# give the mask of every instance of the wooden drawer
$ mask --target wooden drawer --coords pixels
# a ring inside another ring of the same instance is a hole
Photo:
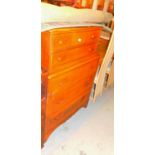
[[[54,117],[46,117],[46,127],[45,131],[46,131],[45,135],[45,139],[49,138],[48,137],[55,128],[65,121],[74,113],[80,108],[86,105],[89,99],[89,96],[90,92],[85,92],[87,93],[83,94],[77,98],[75,99],[74,100],[72,103],[73,104],[64,109],[63,110],[62,112],[58,114]]]
[[[66,72],[69,71],[73,70],[81,66],[82,65],[86,64],[93,60],[93,59],[99,59],[99,55],[96,53],[92,54],[91,54],[87,56],[80,58],[74,61],[70,61],[67,63],[62,64],[64,65],[54,65],[56,66],[50,65],[49,68],[49,72],[48,70],[49,77],[54,77],[58,75]],[[99,60],[95,60],[97,61]]]
[[[93,43],[97,43],[97,41],[99,38],[101,28],[99,27],[81,27],[79,28],[67,28],[55,29],[50,31],[46,31],[41,33],[41,66],[43,70],[47,71],[49,66],[49,57],[51,54],[52,53],[59,52],[63,50],[71,49],[75,47],[78,47],[82,45]]]
[[[66,72],[58,76],[56,76],[53,78],[49,76],[48,79],[48,93],[55,93],[63,89],[67,89],[75,84],[81,79],[83,79],[90,76],[94,76],[95,75],[98,64],[98,58],[97,58],[93,60],[92,60],[88,63],[80,66],[73,70],[69,71]]]
[[[51,93],[48,94],[47,101],[46,114],[48,117],[52,117],[56,114],[61,112],[64,108],[64,107],[69,106],[72,104],[72,100],[73,100],[79,96],[82,92],[88,92],[86,91],[91,90],[92,84],[94,78],[94,74],[93,76],[91,76],[85,79],[80,80],[77,84],[71,87],[69,88],[71,89],[65,89],[55,94]]]
[[[63,51],[61,52],[57,52],[50,55],[50,60],[49,64],[50,62],[49,66],[51,69],[55,68],[55,66],[63,65],[65,63],[69,63],[67,62],[73,61],[80,58],[87,56],[91,54],[95,54],[93,53],[96,52],[97,45],[95,44],[91,44],[83,46],[76,48],[72,49]]]
[[[100,28],[96,27],[93,27],[89,28],[79,28],[59,29],[53,31],[53,30],[50,31],[51,41],[50,48],[50,52],[56,52],[61,50],[68,49],[78,46],[84,45],[90,43],[95,43],[98,39],[100,35]]]

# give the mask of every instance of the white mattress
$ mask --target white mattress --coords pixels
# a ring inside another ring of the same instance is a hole
[[[51,22],[79,22],[96,23],[107,23],[112,20],[113,15],[110,13],[102,11],[89,9],[78,9],[71,7],[65,6],[61,6],[61,7],[42,2],[41,5],[41,21],[42,23]]]
[[[103,27],[104,28],[103,24],[88,23],[81,23],[77,22],[79,23],[75,22],[77,23],[71,22],[73,23],[63,22],[45,22],[47,23],[42,23],[41,26],[41,30],[42,32],[45,31],[54,29],[59,28],[65,28],[80,27],[90,27],[94,26]]]

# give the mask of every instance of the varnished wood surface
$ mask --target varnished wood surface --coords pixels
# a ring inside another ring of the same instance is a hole
[[[95,58],[97,59],[94,59],[88,62],[89,63],[82,64],[82,66],[79,66],[74,69],[68,71],[68,69],[65,73],[65,70],[62,74],[62,72],[56,76],[52,78],[50,75],[48,78],[48,92],[51,93],[51,92],[55,93],[62,89],[67,89],[72,86],[76,84],[80,79],[84,79],[90,76],[93,76],[95,74],[97,66],[98,66],[98,62],[97,61],[98,57]]]
[[[95,75],[98,65],[99,59],[99,55],[96,51],[100,33],[101,28],[97,27],[82,27],[78,28],[67,28],[51,30],[51,31],[42,32],[41,40],[42,48],[42,60],[41,64],[42,70],[46,74],[45,79],[47,79],[46,83],[47,83],[46,87],[41,88],[46,90],[43,96],[46,96],[46,100],[42,100],[42,121],[44,121],[42,128],[45,131],[42,131],[43,136],[42,144],[46,141],[48,137],[53,131],[53,130],[70,117],[81,107],[86,107]]]
[[[47,72],[42,72],[41,75],[41,143],[42,141],[41,145],[43,145],[44,137],[44,133],[45,129],[44,131],[45,127],[45,119],[46,115],[45,117],[46,113],[45,115],[46,109],[47,95],[47,90],[48,76]]]
[[[91,44],[84,46],[79,46],[81,47],[71,49],[67,51],[66,50],[62,50],[61,52],[54,53],[50,55],[50,61],[52,66],[61,65],[64,63],[66,63],[76,60],[76,59],[84,57],[90,54],[95,52],[96,46],[96,44]]]
[[[46,111],[46,115],[53,115],[58,112],[60,111],[60,109],[66,106],[69,106],[69,101],[72,100],[72,99],[77,97],[79,92],[84,91],[90,89],[91,85],[92,87],[93,76],[89,76],[88,78],[80,80],[79,82],[78,80],[78,83],[69,89],[65,89],[61,90],[57,93],[56,94],[50,93],[48,94],[47,99],[47,103],[46,107],[48,107]]]
[[[42,34],[42,44],[45,46],[42,48],[42,52],[47,51],[51,53],[60,51],[64,49],[69,49],[81,46],[81,45],[85,45],[89,43],[96,43],[96,40],[98,40],[100,33],[101,28],[99,27],[89,27],[87,28],[68,28],[60,29],[62,28],[55,30],[47,31],[43,33]],[[45,47],[46,45],[46,49]]]
[[[46,123],[46,131],[44,139],[46,141],[48,137],[51,133],[52,132],[53,132],[55,128],[64,122],[72,115],[80,108],[82,107],[86,107],[88,102],[90,92],[89,92],[85,94],[83,92],[83,95],[77,99],[77,97],[74,101],[70,102],[73,103],[68,107],[70,108],[64,109],[62,113],[58,113],[58,115],[54,117],[48,118],[47,116]]]
[[[110,41],[102,38],[100,38],[99,42],[98,40],[97,51],[100,56],[99,64],[101,64],[103,59],[104,59],[104,57],[106,53],[106,52],[109,42]]]

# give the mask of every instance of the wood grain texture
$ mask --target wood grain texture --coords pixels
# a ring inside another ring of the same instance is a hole
[[[64,122],[70,117],[78,110],[82,107],[86,107],[89,99],[89,94],[91,93],[89,93],[84,94],[83,92],[82,96],[79,96],[79,98],[77,98],[71,102],[72,104],[67,108],[63,109],[63,112],[62,113],[58,113],[55,117],[46,118],[46,130],[44,140],[46,141],[48,137],[54,130],[54,129]]]
[[[42,120],[44,125],[42,125],[42,129],[44,129],[43,135],[42,144],[47,140],[49,135],[61,124],[74,114],[78,109],[82,107],[86,107],[95,75],[98,66],[99,60],[99,55],[96,51],[97,47],[97,43],[99,39],[101,28],[97,27],[81,27],[77,28],[64,28],[47,31],[42,33],[42,64],[42,68],[47,74],[47,83],[46,92],[43,90],[43,94],[47,97],[45,101],[43,100],[42,102],[46,102],[45,104],[41,104],[46,107],[42,107],[42,113],[44,113]],[[42,89],[45,89],[43,86]]]
[[[98,66],[98,57],[95,57],[97,58],[90,61],[87,63],[80,65],[77,67],[70,70],[64,70],[64,72],[61,72],[57,74],[54,76],[48,76],[48,84],[49,82],[48,89],[48,93],[53,93],[53,94],[58,92],[59,91],[64,89],[68,89],[74,85],[76,85],[82,78],[82,80],[88,78],[86,77],[93,76],[95,74],[97,66]]]
[[[101,64],[103,59],[104,59],[104,57],[106,53],[106,51],[108,46],[109,40],[108,40],[101,38],[100,39],[97,46],[97,51],[100,56],[99,64]]]
[[[105,0],[98,0],[97,10],[103,10],[104,6],[104,4]]]
[[[64,49],[64,50],[73,48],[78,47],[82,45],[85,45],[89,43],[95,43],[94,39],[95,40],[98,40],[100,33],[100,27],[88,27],[86,28],[63,28],[65,29],[60,28],[55,31],[55,30],[46,31],[46,33],[42,33],[42,41],[44,46],[46,46],[46,50],[45,48],[42,49],[43,53],[45,49],[46,51],[48,46],[49,49],[48,52],[52,52],[51,53],[60,51]],[[47,41],[48,39],[48,43]]]
[[[43,147],[44,137],[44,135],[45,131],[44,133],[45,129],[44,131],[45,127],[45,116],[46,118],[45,114],[46,115],[45,113],[46,109],[47,95],[47,88],[48,78],[47,80],[48,75],[47,72],[42,72],[41,75],[41,147]]]
[[[114,60],[113,60],[110,72],[109,74],[108,83],[108,84],[106,85],[111,86],[114,84]]]

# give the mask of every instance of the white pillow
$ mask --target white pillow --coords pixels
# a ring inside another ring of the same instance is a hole
[[[71,7],[65,6],[61,6],[61,7],[46,3],[41,2],[41,21],[42,23],[49,22],[85,22],[100,23],[104,22],[105,23],[110,22],[113,16],[111,13],[106,12],[97,10],[87,9],[78,9]]]

